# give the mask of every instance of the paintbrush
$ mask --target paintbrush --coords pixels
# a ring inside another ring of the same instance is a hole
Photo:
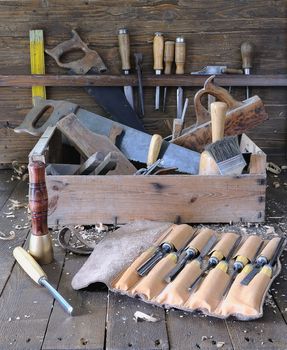
[[[209,152],[216,162],[221,175],[237,175],[241,174],[243,169],[247,165],[241,152],[237,136],[230,136],[206,146],[206,150]]]

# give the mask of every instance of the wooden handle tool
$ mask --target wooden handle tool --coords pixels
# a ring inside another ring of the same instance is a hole
[[[176,70],[176,74],[184,74],[184,68],[186,56],[186,46],[185,39],[182,37],[178,37],[176,38],[175,49],[175,56]]]
[[[43,270],[33,257],[25,250],[21,247],[16,247],[13,251],[13,255],[19,264],[23,269],[30,277],[33,280],[39,285],[46,287],[53,296],[60,304],[64,309],[66,311],[71,315],[73,311],[73,308],[55,289],[48,281],[46,273]]]
[[[161,75],[161,72],[163,68],[163,64],[164,44],[164,38],[162,34],[163,33],[156,32],[154,38],[153,42],[153,46],[154,66],[153,66],[156,75]],[[155,97],[155,110],[159,110],[160,100],[160,86],[156,86]]]
[[[251,71],[252,65],[253,52],[254,48],[251,42],[243,42],[241,46],[242,66],[243,70],[245,75],[250,75]],[[250,95],[249,88],[250,87],[246,86],[246,99],[248,99]]]
[[[173,41],[165,41],[164,48],[164,59],[165,67],[164,74],[171,74],[171,70],[174,59],[175,53],[175,42]]]
[[[148,153],[147,162],[147,166],[149,166],[153,164],[158,158],[163,140],[163,139],[160,135],[156,134],[154,134],[151,139],[151,140]]]
[[[129,33],[127,29],[123,28],[121,29],[119,29],[118,33],[119,49],[121,58],[122,66],[122,70],[124,71],[128,71],[131,69],[130,58],[130,44]]]
[[[212,102],[211,105],[211,114],[212,136],[212,143],[223,139],[224,135],[224,131],[226,115],[227,109],[228,107],[226,103],[222,102]],[[201,155],[199,169],[199,175],[219,175],[220,173],[217,165],[215,161],[208,151],[203,151]]]

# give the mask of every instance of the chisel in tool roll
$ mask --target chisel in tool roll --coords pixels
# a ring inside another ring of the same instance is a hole
[[[71,315],[73,311],[73,308],[61,295],[48,281],[47,276],[40,266],[30,254],[26,250],[21,247],[16,247],[13,251],[13,255],[19,264],[28,275],[38,284],[47,288],[54,298],[58,301],[65,311]]]
[[[249,272],[244,278],[241,282],[242,285],[248,285],[256,275],[264,266],[268,264],[272,266],[274,266],[271,264],[275,264],[276,260],[280,255],[282,253],[281,249],[284,245],[285,241],[285,238],[281,237],[283,238],[274,238],[269,242],[256,259],[254,265],[247,265],[244,271],[249,270]]]
[[[154,66],[153,66],[156,75],[161,75],[163,68],[163,63],[164,43],[164,38],[162,33],[158,32],[156,32],[153,41],[153,46]],[[159,110],[160,104],[160,86],[156,86],[155,97],[155,110]]]
[[[122,63],[122,68],[123,72],[126,76],[130,74],[131,67],[130,60],[130,44],[129,33],[127,29],[125,28],[120,28],[118,32],[118,37],[120,54]],[[133,93],[132,86],[124,86],[124,92],[128,102],[129,102],[130,106],[134,109]]]

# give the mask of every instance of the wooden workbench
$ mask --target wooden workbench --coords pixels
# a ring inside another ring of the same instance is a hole
[[[91,349],[211,349],[218,349],[221,344],[221,349],[251,349],[280,350],[287,349],[286,325],[287,317],[287,252],[283,257],[283,270],[272,286],[271,295],[264,309],[264,317],[256,321],[248,322],[241,322],[230,319],[226,321],[203,316],[199,314],[188,314],[182,311],[174,310],[167,311],[135,300],[108,292],[103,285],[77,292],[71,289],[71,279],[82,265],[86,258],[66,253],[54,241],[55,262],[45,268],[50,280],[76,309],[77,316],[69,318],[53,300],[45,289],[34,284],[15,262],[12,253],[14,247],[20,245],[27,246],[26,239],[30,229],[15,230],[15,226],[27,224],[27,213],[25,208],[13,211],[14,217],[7,217],[8,209],[11,203],[8,199],[14,199],[27,203],[27,183],[20,181],[11,181],[11,170],[1,170],[0,175],[0,229],[4,234],[14,230],[16,235],[15,239],[8,241],[0,240],[0,349],[30,349]],[[246,228],[246,230],[255,230],[259,233],[270,231],[272,227],[285,229],[287,226],[285,217],[287,212],[286,193],[287,171],[285,170],[277,179],[270,175],[267,199],[267,224],[256,227]],[[156,323],[142,322],[136,323],[133,317],[136,310],[155,315],[160,320]],[[274,181],[279,181],[280,187],[275,189],[272,185]]]

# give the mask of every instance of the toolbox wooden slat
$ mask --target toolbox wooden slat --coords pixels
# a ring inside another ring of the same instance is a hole
[[[131,175],[103,176],[76,176],[52,175],[46,176],[49,204],[48,224],[51,226],[55,225],[82,224],[94,224],[98,222],[113,223],[116,219],[119,224],[134,220],[140,220],[177,221],[190,223],[223,222],[263,222],[265,218],[266,173],[265,171],[266,155],[244,134],[241,141],[241,151],[254,153],[257,157],[251,157],[251,163],[250,167],[253,173],[236,176],[164,175],[135,176]],[[39,159],[39,155],[43,161],[49,162],[49,146],[55,135],[47,137],[45,132],[30,154],[30,159]],[[252,170],[258,168],[258,175]],[[41,154],[46,154],[45,158]]]

